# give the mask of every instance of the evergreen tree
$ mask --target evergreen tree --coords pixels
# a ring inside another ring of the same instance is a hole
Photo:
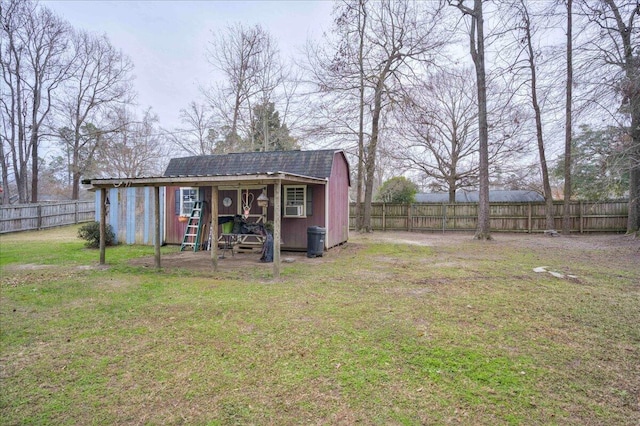
[[[290,135],[286,124],[281,124],[279,113],[275,110],[275,106],[273,102],[267,102],[255,106],[253,110],[251,139],[249,143],[251,150],[260,151],[279,151],[300,149],[296,139]]]
[[[628,195],[629,173],[624,153],[628,143],[625,139],[624,131],[617,127],[609,127],[599,130],[594,130],[584,124],[580,129],[580,134],[572,139],[572,157],[571,192],[576,199],[589,200],[599,200],[623,197]],[[560,179],[565,175],[564,157],[560,157],[553,171],[555,176]]]

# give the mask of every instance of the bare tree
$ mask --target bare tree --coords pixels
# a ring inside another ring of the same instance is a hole
[[[396,148],[392,155],[405,167],[423,174],[432,179],[430,187],[448,191],[450,203],[455,202],[455,193],[457,189],[477,187],[479,173],[477,115],[478,111],[471,69],[439,71],[407,91],[408,97],[399,105],[398,132],[405,142]],[[513,103],[511,94],[498,81],[488,88],[493,93],[488,108],[488,120],[493,132],[493,142],[489,147],[489,163],[492,170],[499,170],[503,174],[512,173],[521,166],[519,159],[528,153],[527,141],[521,132],[526,119],[521,106]]]
[[[100,136],[113,130],[99,125],[109,108],[130,102],[133,96],[131,84],[131,73],[133,66],[130,59],[114,48],[105,36],[97,36],[83,31],[74,34],[73,43],[75,58],[73,73],[65,85],[66,92],[61,109],[67,125],[60,130],[61,141],[69,156],[69,167],[72,178],[72,199],[78,199],[81,178],[91,166],[99,142],[105,140]]]
[[[433,52],[445,43],[441,35],[437,33],[435,24],[441,11],[437,9],[426,11],[420,3],[396,2],[389,0],[378,3],[370,12],[372,31],[367,35],[371,50],[367,58],[367,79],[373,90],[373,104],[371,108],[371,137],[366,150],[364,206],[363,217],[363,230],[371,231],[371,204],[373,197],[373,188],[376,166],[376,160],[380,121],[383,111],[393,97],[393,85],[400,86],[403,74],[412,70],[411,61],[426,61]]]
[[[362,166],[361,174],[364,188],[361,229],[368,232],[371,228],[371,205],[377,168],[381,127],[386,110],[395,97],[399,95],[402,84],[416,69],[419,64],[425,64],[444,43],[436,25],[440,10],[430,3],[385,0],[378,2],[354,1],[341,3],[337,7],[336,38],[328,52],[314,52],[316,82],[321,92],[328,94],[332,104],[326,108],[328,121],[327,129],[339,124],[346,135],[355,136],[359,142],[354,152]],[[364,141],[365,120],[370,129],[368,141]]]
[[[365,92],[366,88],[365,60],[365,49],[368,13],[366,0],[343,2],[343,8],[336,21],[336,26],[342,30],[342,53],[351,48],[354,44],[351,38],[355,38],[357,75],[358,105],[357,153],[356,186],[356,228],[359,230],[363,228],[363,221],[364,213],[363,206],[365,143]],[[352,57],[343,53],[341,59]]]
[[[546,207],[545,211],[546,229],[551,230],[555,230],[553,196],[550,183],[543,132],[542,114],[540,104],[538,98],[538,87],[537,66],[536,64],[537,56],[534,50],[533,32],[535,32],[527,4],[524,0],[520,0],[518,11],[521,21],[522,41],[526,58],[530,88],[530,100],[534,113],[536,138]]]
[[[20,202],[26,202],[28,198],[28,172],[31,171],[31,202],[38,201],[38,157],[43,125],[52,109],[56,89],[67,78],[71,62],[66,54],[68,45],[69,27],[49,10],[29,1],[8,0],[0,3],[1,36],[0,41],[0,61],[3,77],[2,101],[3,141],[9,149]],[[3,176],[9,165],[3,164]]]
[[[180,119],[183,127],[178,128],[171,134],[170,139],[180,150],[192,155],[209,155],[215,152],[218,135],[218,128],[208,106],[203,104],[197,104],[195,101],[190,103],[188,107],[180,110]]]
[[[252,125],[259,121],[253,114],[257,108],[261,108],[265,112],[270,104],[275,107],[275,103],[277,95],[277,90],[284,84],[285,78],[285,68],[280,59],[280,53],[276,42],[270,37],[265,37],[259,56],[258,64],[259,68],[256,74],[256,92],[257,102],[252,103],[250,113],[250,121]],[[259,132],[262,136],[261,140],[254,140],[253,137],[257,134],[256,129],[252,129],[251,134],[251,146],[252,150],[261,145],[261,151],[268,151],[270,146],[270,139],[268,119],[261,119],[262,127]]]
[[[610,122],[614,122],[626,135],[623,153],[628,163],[629,177],[628,193],[629,197],[629,210],[627,224],[627,232],[632,235],[640,235],[640,53],[637,47],[640,43],[640,27],[637,22],[640,17],[640,4],[635,0],[606,0],[590,1],[583,0],[576,2],[577,8],[574,16],[578,18],[584,17],[588,20],[590,40],[576,49],[578,57],[582,57],[582,62],[588,63],[590,81],[586,81],[589,91],[598,95],[589,98],[590,106],[596,110],[598,114],[607,116]]]
[[[564,189],[563,210],[562,233],[569,236],[571,230],[570,207],[570,202],[572,193],[571,184],[572,156],[572,125],[573,71],[573,27],[572,16],[573,0],[567,0],[566,8],[567,12],[566,39],[566,62],[567,72],[565,91],[566,95],[565,106],[565,138],[564,161]]]
[[[470,53],[475,66],[478,103],[479,164],[479,192],[478,223],[475,238],[482,240],[492,240],[490,229],[489,186],[489,165],[487,103],[485,59],[484,18],[482,4],[482,0],[474,0],[473,8],[466,6],[464,0],[449,0],[449,4],[455,6],[465,15],[470,17],[471,22],[469,31]]]
[[[370,137],[365,128],[370,122],[367,107],[372,101],[369,90],[365,60],[370,50],[367,35],[369,31],[368,10],[369,0],[344,0],[334,6],[334,24],[332,30],[325,34],[322,44],[307,44],[307,61],[306,70],[311,76],[317,90],[314,97],[309,99],[309,103],[313,104],[309,114],[310,119],[306,129],[307,137],[322,138],[329,145],[339,146],[347,151],[357,164],[355,172],[356,229],[362,229],[363,217],[365,148]]]
[[[258,74],[263,67],[260,61],[269,35],[261,26],[246,27],[241,24],[227,27],[225,31],[216,34],[207,52],[207,56],[211,65],[223,74],[225,81],[207,96],[225,121],[228,131],[227,137],[234,140],[239,138],[238,128],[243,108],[247,111],[251,112],[251,106],[247,103],[257,90]]]
[[[468,85],[467,73],[456,74],[443,71],[426,80],[408,92],[409,96],[401,105],[401,115],[400,128],[406,142],[394,156],[408,167],[422,173],[445,187],[449,193],[449,202],[454,203],[456,189],[476,186],[478,172],[476,155],[478,150],[477,137],[477,105]]]
[[[145,111],[141,120],[136,119],[135,115],[125,107],[119,107],[111,114],[109,128],[120,129],[105,136],[106,140],[104,144],[99,144],[100,149],[99,156],[103,173],[111,177],[122,177],[131,178],[161,174],[166,164],[166,145],[162,135],[157,126],[158,118],[149,108]]]
[[[615,76],[617,80],[617,89],[622,100],[621,104],[624,115],[630,118],[630,124],[628,132],[629,140],[627,151],[629,162],[629,212],[627,226],[627,233],[636,234],[640,231],[640,54],[637,48],[639,42],[640,32],[637,21],[640,15],[640,5],[637,1],[613,0],[603,0],[595,4],[583,1],[582,8],[590,13],[590,18],[600,29],[600,38],[595,42],[600,52],[603,65],[617,68],[620,74]]]

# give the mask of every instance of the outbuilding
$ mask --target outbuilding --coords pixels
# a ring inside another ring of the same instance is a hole
[[[162,177],[89,179],[82,181],[99,190],[96,200],[98,221],[113,225],[117,235],[124,236],[127,243],[152,243],[157,247],[156,262],[159,266],[159,245],[164,244],[181,244],[188,224],[185,218],[191,215],[196,202],[202,205],[202,220],[208,227],[202,232],[215,243],[223,234],[222,224],[231,217],[241,216],[244,220],[254,223],[269,223],[274,235],[274,262],[279,259],[279,250],[305,250],[307,246],[307,229],[311,227],[325,228],[324,250],[348,241],[350,168],[343,150],[315,150],[311,151],[288,151],[254,152],[172,158]],[[217,244],[210,244],[214,266],[217,266]],[[101,249],[101,263],[105,254]]]

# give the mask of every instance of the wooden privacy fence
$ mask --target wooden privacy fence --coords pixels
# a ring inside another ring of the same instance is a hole
[[[371,227],[375,230],[437,231],[475,231],[477,225],[478,203],[435,204],[427,203],[403,204],[372,203]],[[590,202],[571,202],[570,207],[571,231],[580,233],[595,232],[626,232],[628,209],[628,201],[620,200],[618,201]],[[545,203],[513,203],[490,203],[491,230],[496,231],[533,233],[546,231]],[[555,230],[562,229],[563,202],[556,202],[554,206]],[[350,228],[355,230],[355,202],[350,207]]]
[[[95,220],[95,201],[70,201],[68,202],[14,205],[4,206],[0,206],[0,234],[5,233],[29,230],[35,230],[92,221]]]

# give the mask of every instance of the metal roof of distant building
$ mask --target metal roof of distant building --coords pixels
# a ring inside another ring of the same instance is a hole
[[[164,175],[165,177],[174,176],[184,176],[205,175],[226,176],[283,172],[303,176],[319,178],[330,178],[334,155],[341,150],[314,150],[312,151],[286,151],[252,152],[194,156],[171,159]]]
[[[535,191],[525,190],[489,190],[489,202],[544,202],[544,197]],[[416,202],[435,203],[447,203],[449,199],[449,193],[426,193],[416,194]],[[456,202],[465,203],[477,203],[479,200],[479,192],[475,191],[457,190],[455,198]]]

